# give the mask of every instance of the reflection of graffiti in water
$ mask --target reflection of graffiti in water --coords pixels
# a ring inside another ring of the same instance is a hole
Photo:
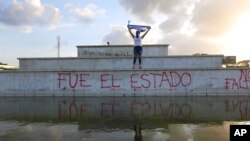
[[[243,120],[250,120],[250,100],[241,100],[238,99],[234,100],[226,100],[225,103],[225,112],[229,112],[227,113],[234,112],[239,112],[240,114],[240,119]]]
[[[84,116],[86,113],[86,108],[85,110],[86,104],[80,104],[79,106],[74,102],[76,101],[73,101],[69,103],[68,103],[64,101],[58,104],[58,119],[67,119],[68,116],[71,119],[84,118]]]
[[[112,102],[104,102],[100,103],[101,105],[101,117],[113,117],[115,116],[116,108],[117,110],[119,106],[120,108],[120,103],[115,101],[110,101]]]
[[[163,119],[163,121],[200,121],[217,122],[227,120],[250,120],[250,96],[238,97],[229,96],[225,97],[219,97],[214,97],[72,97],[74,98],[66,97],[49,98],[43,97],[37,97],[34,99],[30,97],[23,98],[7,97],[0,98],[0,116],[2,120],[29,119],[41,119],[44,121],[52,120],[57,122],[64,121],[70,121],[96,119],[102,120],[117,119],[121,119],[130,120],[134,118],[156,120]]]
[[[192,112],[191,107],[189,104],[181,104],[175,103],[171,101],[168,103],[163,104],[160,102],[148,103],[150,102],[144,101],[137,101],[135,100],[131,102],[131,116],[142,116],[142,117],[149,113],[154,115],[155,116],[159,116],[167,118],[181,118],[190,117]]]
[[[58,108],[58,114],[59,119],[69,118],[72,119],[80,119],[85,117],[88,116],[88,113],[91,113],[93,108],[92,106],[96,107],[96,112],[100,112],[98,117],[104,118],[115,117],[120,116],[121,112],[125,112],[128,114],[124,116],[131,117],[147,117],[154,116],[171,119],[172,118],[186,118],[190,117],[192,113],[192,109],[190,105],[185,103],[179,104],[181,103],[176,103],[171,101],[164,103],[153,101],[155,102],[150,102],[146,100],[131,100],[130,105],[126,105],[126,103],[123,103],[119,101],[113,100],[109,101],[97,103],[93,105],[87,105],[83,103],[77,103],[74,101],[68,102],[70,103],[61,102],[59,103]]]

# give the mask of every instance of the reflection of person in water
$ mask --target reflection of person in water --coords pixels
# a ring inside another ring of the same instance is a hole
[[[141,132],[142,128],[141,129],[141,124],[140,122],[137,128],[137,126],[134,122],[134,130],[135,132],[134,141],[142,141],[142,136]]]

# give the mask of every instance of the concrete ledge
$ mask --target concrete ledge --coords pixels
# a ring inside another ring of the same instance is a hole
[[[90,71],[93,72],[118,72],[123,71],[125,72],[130,71],[135,72],[152,71],[227,71],[234,70],[236,71],[244,69],[250,69],[250,68],[208,68],[192,69],[193,68],[188,69],[184,68],[172,69],[165,68],[167,69],[148,69],[142,68],[144,69],[120,69],[112,70],[106,69],[100,70],[96,70]],[[24,73],[41,72],[58,72],[58,70],[54,70],[50,69],[52,70],[4,70],[0,71],[0,74],[9,73]],[[85,72],[90,72],[89,70],[70,70],[66,69],[64,70],[60,70],[60,72],[80,72],[78,71]]]
[[[133,61],[133,57],[108,57],[110,58],[104,57],[99,57],[93,58],[85,57],[83,58],[19,58],[20,70],[33,70],[31,71],[40,70],[44,71],[47,70],[57,70],[61,71],[66,70],[85,70],[89,71],[102,70],[124,70],[132,68]],[[222,64],[223,56],[221,55],[213,55],[215,56],[209,55],[211,56],[183,56],[161,57],[142,57],[142,64],[144,69],[185,69],[198,69],[221,68]],[[138,58],[137,63],[138,65]]]
[[[25,57],[20,57],[16,59],[21,60],[59,60],[76,59],[122,59],[126,58],[129,59],[133,59],[133,56],[112,56],[114,57],[106,56],[95,56],[97,57],[90,56],[86,57],[86,56],[84,57],[29,57],[31,58]],[[214,55],[204,55],[200,56],[188,55],[177,55],[161,56],[142,56],[142,58],[200,58],[217,57],[224,57],[224,55],[220,54],[216,54]]]

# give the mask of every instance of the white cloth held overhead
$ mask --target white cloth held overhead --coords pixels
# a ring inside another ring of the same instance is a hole
[[[150,28],[150,26],[146,26],[136,25],[128,25],[129,30],[130,29],[134,29],[138,31],[143,32],[147,31],[148,28]]]

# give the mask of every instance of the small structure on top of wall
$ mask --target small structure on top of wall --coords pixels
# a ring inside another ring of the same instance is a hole
[[[124,57],[133,56],[133,46],[131,45],[88,45],[82,46],[84,45],[81,45],[77,46],[78,57]],[[168,44],[153,44],[151,45],[143,45],[143,56],[168,56]]]

